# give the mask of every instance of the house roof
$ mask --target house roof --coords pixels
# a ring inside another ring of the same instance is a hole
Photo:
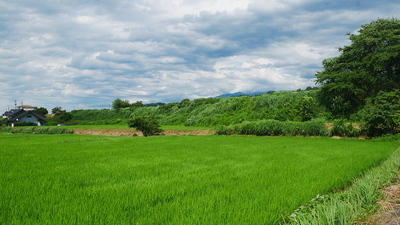
[[[18,108],[34,108],[34,106],[28,105],[20,105],[22,106],[18,106]]]
[[[11,109],[10,111],[6,111],[3,115],[3,116],[12,117],[23,112],[25,110],[19,109]]]
[[[14,122],[23,117],[30,114],[31,115],[35,116],[37,118],[42,121],[44,121],[46,120],[44,116],[39,113],[38,113],[34,111],[26,111],[22,109],[14,109],[7,112],[4,114],[2,114],[9,117],[8,122]]]

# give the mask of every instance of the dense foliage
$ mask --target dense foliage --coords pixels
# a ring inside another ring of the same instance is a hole
[[[47,115],[49,113],[47,109],[43,107],[36,107],[35,106],[34,111],[43,115]]]
[[[320,96],[320,102],[337,117],[348,117],[364,106],[367,98],[374,97],[381,91],[385,92],[400,88],[400,20],[394,18],[392,19],[379,19],[368,24],[362,25],[360,30],[355,34],[349,34],[351,45],[339,48],[341,55],[334,58],[327,59],[323,61],[324,71],[320,72],[316,74],[317,82],[322,85]]]
[[[118,98],[116,99],[112,102],[112,108],[115,109],[125,108],[130,106],[130,104],[128,100],[122,100]]]
[[[361,135],[364,135],[364,131],[359,129],[355,127],[353,123],[345,123],[344,120],[337,120],[335,121],[334,121],[332,129],[330,129],[330,131],[331,135],[335,136],[346,137],[357,137]]]
[[[389,92],[385,92],[381,91],[375,98],[368,99],[366,106],[363,113],[364,129],[367,132],[368,136],[378,136],[384,134],[394,133],[398,133],[400,128],[400,90],[399,89]]]

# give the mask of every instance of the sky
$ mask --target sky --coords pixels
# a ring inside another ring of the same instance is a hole
[[[379,18],[400,18],[400,2],[396,0],[191,0],[69,0],[44,0],[38,1],[26,0],[0,1],[0,112],[13,108],[15,103],[48,108],[61,107],[69,111],[76,109],[95,109],[110,108],[113,101],[118,98],[133,103],[140,100],[144,103],[169,102],[178,102],[186,98],[190,99],[214,97],[226,93],[242,92],[246,93],[304,89],[309,86],[315,86],[315,72],[323,70],[322,60],[340,55],[336,48],[351,44],[346,33],[356,33],[361,26]]]

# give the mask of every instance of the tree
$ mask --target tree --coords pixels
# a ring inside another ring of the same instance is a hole
[[[128,100],[124,100],[124,101],[118,98],[116,99],[112,102],[112,108],[115,109],[125,108],[130,106],[130,104]]]
[[[43,115],[47,115],[48,114],[48,110],[46,108],[42,107],[38,108],[39,107],[35,107],[34,111],[39,113]]]
[[[65,111],[64,111],[60,114],[55,116],[55,121],[59,123],[63,123],[67,122],[71,120],[73,116],[71,115],[72,114]]]
[[[136,110],[136,109],[144,106],[142,102],[143,101],[138,101],[135,103],[130,104],[130,110],[132,111]]]
[[[65,112],[65,110],[62,110],[62,107],[56,107],[52,109],[52,114],[57,115],[62,114],[60,113]]]
[[[128,121],[128,126],[131,128],[135,128],[140,131],[142,132],[145,137],[150,136],[161,133],[163,131],[158,123],[158,122],[155,117],[137,117]]]
[[[299,98],[294,102],[293,107],[291,111],[292,114],[294,119],[302,121],[302,122],[310,120],[316,116],[318,104],[314,97],[307,95],[304,96]]]
[[[368,24],[363,25],[357,34],[348,34],[352,45],[339,48],[340,56],[323,60],[324,71],[316,73],[316,83],[322,85],[320,92],[320,102],[337,117],[347,117],[361,108],[365,103],[367,98],[375,96],[381,91],[390,91],[400,88],[400,20],[394,18],[390,19],[379,19]]]
[[[400,89],[395,90],[390,92],[386,92],[380,91],[376,97],[368,99],[363,113],[363,119],[365,122],[363,128],[366,132],[368,136],[378,136],[383,134],[394,133],[398,133],[400,126]]]

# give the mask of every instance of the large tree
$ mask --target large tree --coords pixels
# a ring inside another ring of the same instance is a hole
[[[352,45],[339,48],[340,55],[323,61],[324,71],[316,73],[316,83],[322,85],[320,92],[320,101],[324,105],[336,116],[341,117],[345,117],[356,111],[365,104],[367,98],[376,96],[381,91],[391,91],[400,88],[400,20],[394,18],[390,19],[379,19],[368,24],[362,25],[360,30],[355,34],[348,34]]]
[[[130,106],[130,104],[128,100],[124,100],[124,101],[118,98],[116,99],[112,102],[112,108],[115,109],[125,108]]]
[[[47,109],[43,107],[38,107],[40,108],[36,107],[35,106],[34,111],[42,114],[43,115],[47,115],[48,114],[48,110]]]

